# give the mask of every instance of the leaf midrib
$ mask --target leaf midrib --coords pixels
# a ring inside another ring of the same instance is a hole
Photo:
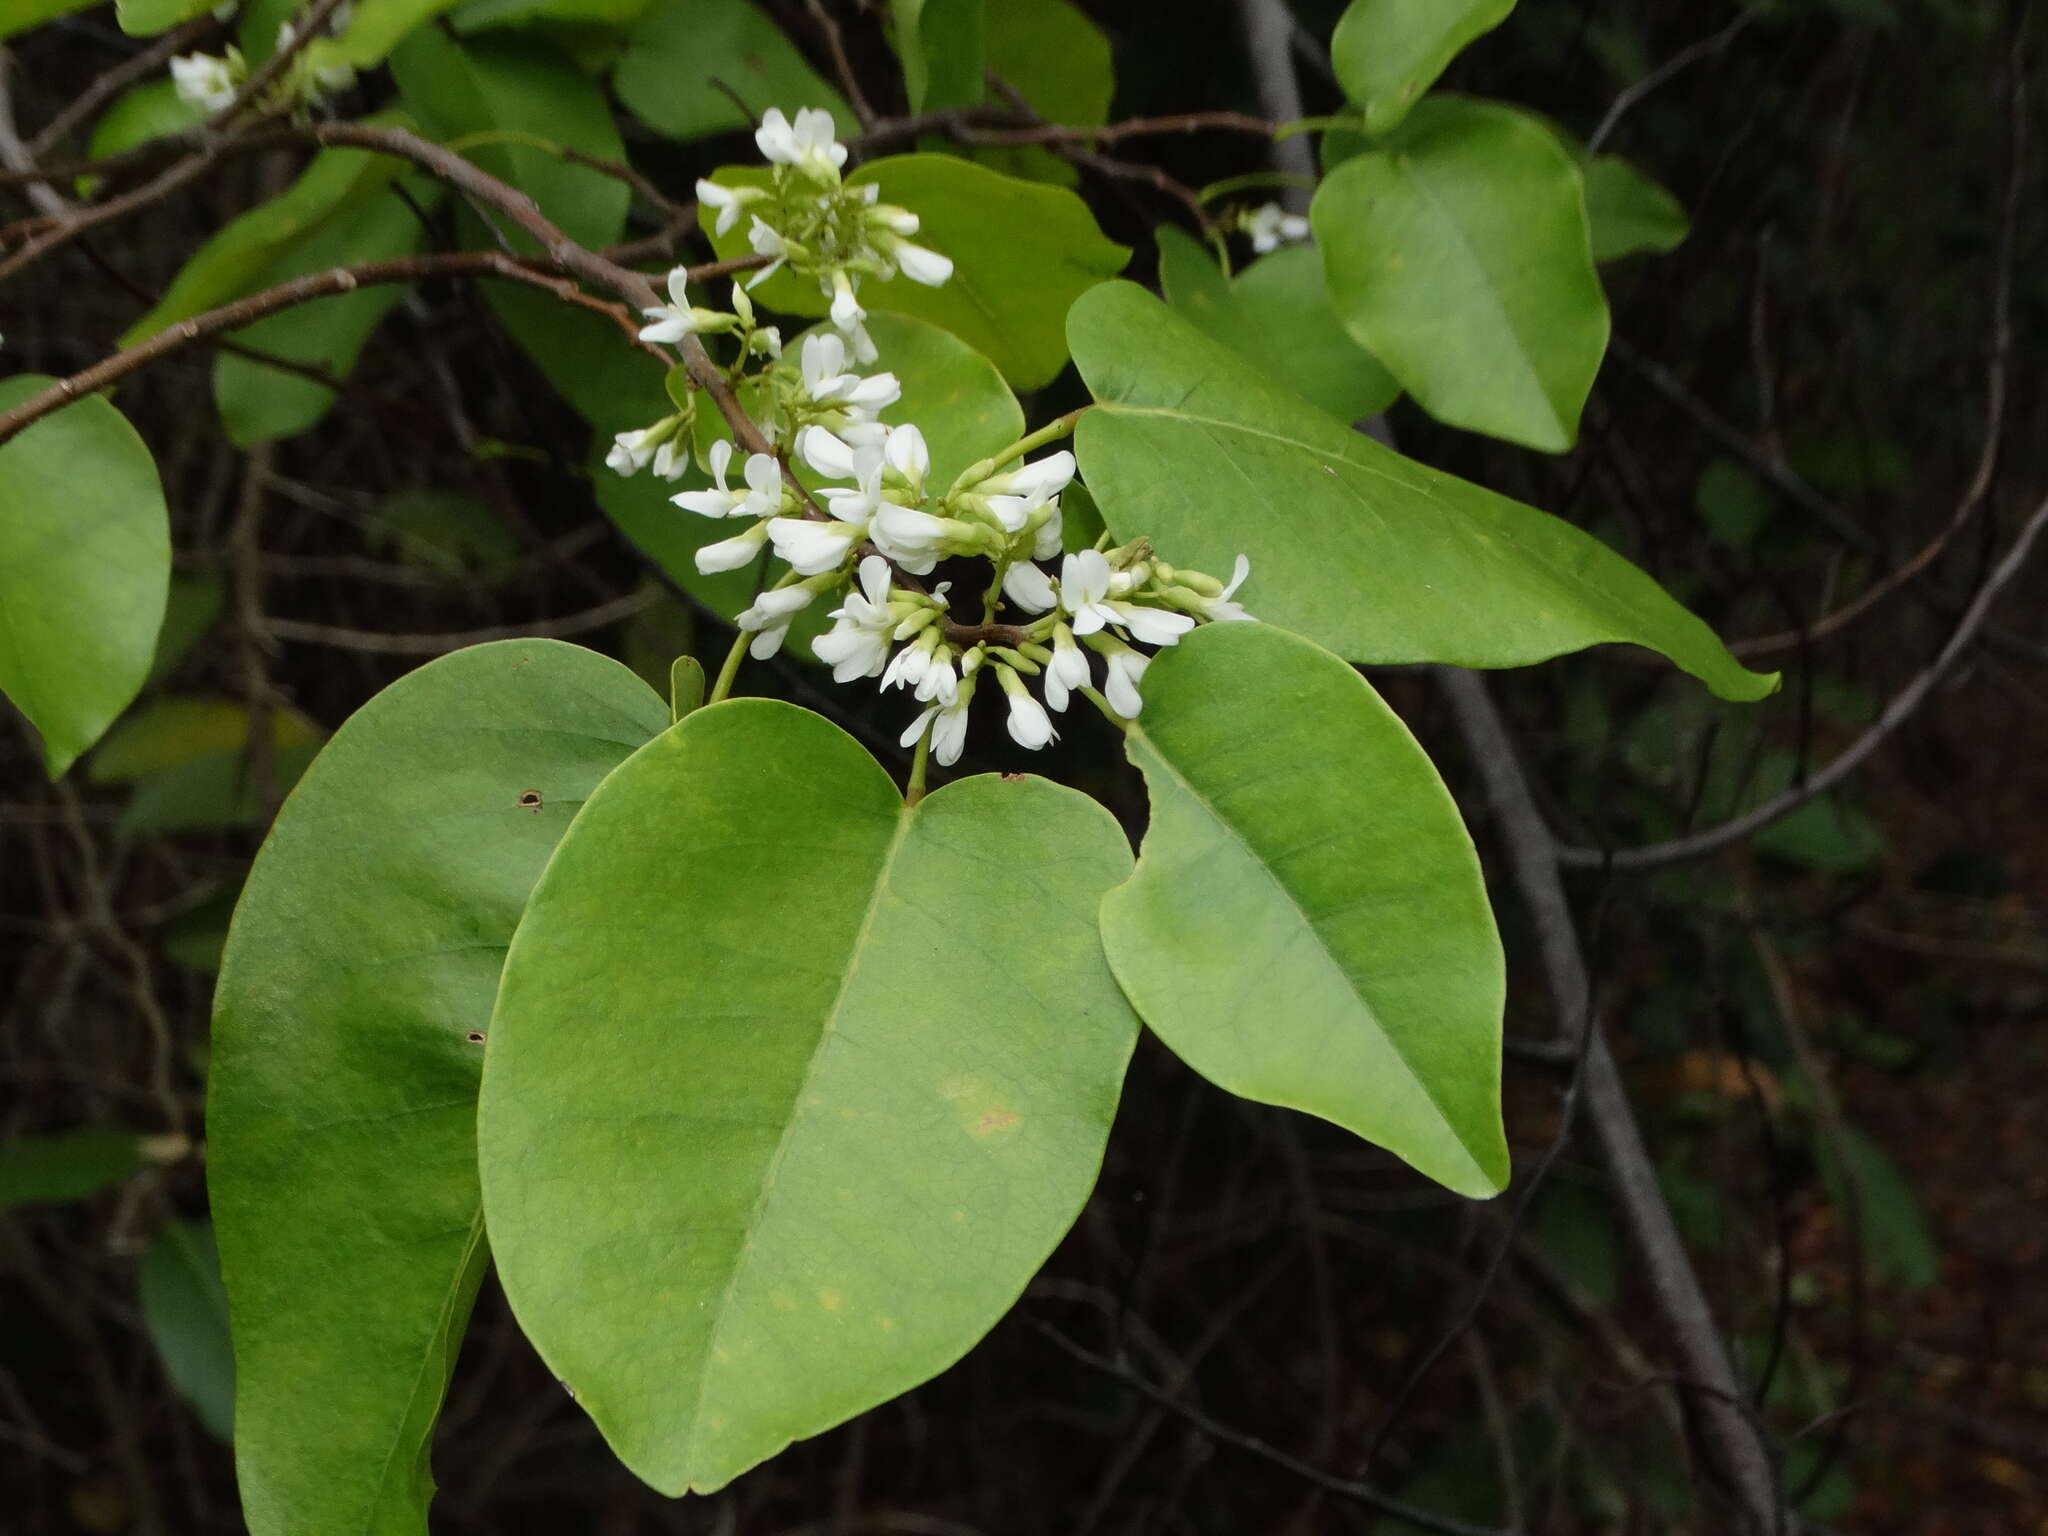
[[[757,1249],[752,1239],[765,1222],[783,1164],[798,1127],[805,1117],[804,1105],[838,1027],[842,1013],[869,944],[893,870],[915,819],[915,807],[904,803],[897,812],[897,823],[878,867],[868,903],[850,949],[837,992],[822,1021],[816,1045],[792,1099],[792,1110],[763,1173],[761,1190],[743,1231],[742,1244],[726,1283],[717,1296],[712,1324],[705,1340],[689,1421],[688,1466],[693,1487],[696,1480],[705,1406],[719,1341],[731,1312],[731,1303]]]
[[[1151,760],[1219,826],[1267,880],[1315,938],[1316,951],[1342,981],[1423,1100],[1435,1111],[1452,1141],[1480,1180],[1492,1182],[1441,1101],[1410,1063],[1397,1038],[1380,1024],[1377,1012],[1346,969],[1332,955],[1317,924],[1292,891],[1218,806],[1179,771],[1138,721],[1130,726],[1130,735],[1143,743]]]

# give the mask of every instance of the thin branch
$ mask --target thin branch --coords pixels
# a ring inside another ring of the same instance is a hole
[[[1113,1379],[1182,1420],[1209,1439],[1242,1450],[1321,1489],[1438,1536],[1514,1536],[1499,1528],[1473,1525],[1403,1503],[1365,1483],[1332,1474],[1255,1437],[1222,1424],[1199,1409],[1184,1402],[1116,1360],[1089,1349],[1048,1324],[1036,1322],[1037,1331],[1076,1361]]]
[[[807,0],[807,10],[819,28],[832,61],[836,78],[840,88],[863,130],[871,128],[876,116],[862,90],[845,48],[843,35],[837,21],[830,15],[822,0]]]
[[[147,47],[99,75],[29,141],[27,147],[32,159],[39,161],[59,145],[69,133],[121,92],[165,69],[171,56],[216,31],[220,24],[209,14],[204,14],[158,37]]]
[[[1516,883],[1535,928],[1557,1018],[1566,1031],[1582,1019],[1585,1034],[1582,1082],[1586,1111],[1608,1166],[1617,1202],[1642,1259],[1655,1297],[1699,1393],[1700,1416],[1753,1532],[1777,1531],[1783,1526],[1783,1507],[1771,1458],[1754,1418],[1737,1407],[1746,1405],[1728,1353],[1663,1195],[1592,1001],[1591,985],[1558,868],[1558,851],[1518,761],[1514,743],[1480,676],[1467,670],[1439,669],[1440,685],[1490,794]]]
[[[296,58],[324,33],[329,19],[346,0],[314,0],[305,15],[293,23],[288,39],[248,76],[232,100],[209,120],[206,126],[214,130],[225,130],[253,108],[259,108],[263,93],[282,76]]]
[[[1744,8],[1721,30],[1689,46],[1619,93],[1587,141],[1586,152],[1589,157],[1597,153],[1624,115],[1650,94],[1690,66],[1724,49],[1756,18],[1755,12]]]
[[[2002,592],[2020,572],[2037,536],[2048,523],[2048,501],[2044,501],[2029,517],[2004,558],[1989,575],[1936,658],[1891,700],[1875,722],[1850,746],[1824,768],[1744,814],[1706,830],[1661,843],[1613,851],[1560,845],[1557,860],[1572,868],[1651,869],[1712,853],[1739,841],[1787,815],[1844,780],[1915,713],[1958,658],[1974,642]]]

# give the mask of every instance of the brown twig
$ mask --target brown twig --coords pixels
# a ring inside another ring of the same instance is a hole
[[[220,24],[208,13],[163,34],[138,53],[100,74],[26,144],[32,158],[39,161],[60,144],[67,135],[113,97],[164,69],[172,56],[217,30]]]
[[[262,94],[282,76],[296,58],[323,34],[330,18],[345,0],[312,0],[312,4],[303,17],[293,23],[289,38],[249,75],[228,105],[208,120],[207,127],[217,131],[230,127],[245,113],[260,106]]]
[[[819,28],[832,61],[837,83],[864,132],[872,127],[876,116],[862,90],[845,48],[843,35],[837,22],[830,14],[821,0],[807,0],[807,10]]]
[[[638,613],[661,599],[660,590],[648,586],[580,612],[526,624],[435,634],[403,634],[368,631],[275,618],[265,619],[265,628],[276,638],[377,654],[398,655],[433,655],[503,639],[556,638],[597,629]]]
[[[1876,721],[1850,746],[1824,768],[1744,814],[1706,830],[1656,844],[1613,850],[1567,846],[1557,849],[1559,861],[1574,868],[1650,869],[1704,855],[1734,843],[1789,814],[1846,778],[1915,713],[1959,657],[1977,637],[1999,596],[2019,573],[2037,536],[2048,523],[2048,501],[2043,501],[2028,518],[2004,558],[1987,577],[1937,657],[1890,701]]]

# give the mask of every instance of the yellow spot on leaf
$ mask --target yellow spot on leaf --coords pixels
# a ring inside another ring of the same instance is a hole
[[[829,1289],[821,1289],[817,1294],[817,1298],[820,1305],[824,1310],[835,1313],[841,1310],[843,1303],[843,1298],[840,1293]]]
[[[1012,1128],[1019,1123],[1019,1117],[1017,1113],[998,1107],[991,1107],[980,1116],[974,1127],[975,1135],[984,1136]]]

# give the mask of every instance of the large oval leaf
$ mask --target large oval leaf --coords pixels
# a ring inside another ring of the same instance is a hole
[[[814,71],[784,31],[747,0],[696,0],[691,4],[654,5],[628,34],[612,80],[621,100],[639,119],[674,139],[689,140],[732,129],[751,128],[755,119],[738,104],[743,102],[757,114],[776,107],[790,117],[806,106],[829,110],[842,125],[853,118],[841,95]]]
[[[1324,180],[1312,203],[1311,218],[1333,301],[1346,326],[1430,413],[1443,421],[1548,451],[1563,451],[1575,441],[1579,416],[1608,342],[1609,312],[1594,269],[1579,168],[1556,138],[1534,118],[1495,104],[1434,97],[1414,112],[1395,141],[1347,159]]]
[[[892,310],[924,319],[952,332],[993,361],[1014,387],[1024,391],[1048,384],[1068,360],[1061,320],[1080,293],[1123,270],[1130,250],[1105,238],[1086,204],[1067,189],[1016,179],[947,155],[919,154],[873,160],[847,177],[848,185],[879,184],[882,199],[920,215],[918,240],[954,260],[954,275],[942,287],[928,288],[904,278],[863,284],[859,298],[870,310]],[[822,316],[830,306],[815,281],[783,272],[762,285],[756,295],[763,304],[793,315]],[[747,233],[739,226],[712,240],[721,259],[751,254]],[[757,167],[727,167],[713,178],[728,185],[760,185],[767,175]],[[699,210],[708,231],[713,210]]]
[[[630,1467],[662,1492],[712,1491],[771,1454],[919,1383],[955,1361],[1002,1315],[1081,1209],[1097,1171],[1137,1025],[1105,966],[1094,917],[1101,894],[1129,873],[1130,853],[1112,818],[1086,797],[1039,779],[968,778],[906,809],[882,768],[823,718],[775,701],[741,700],[700,709],[630,760],[595,795],[543,876],[513,945],[492,1026],[478,1130],[488,1222],[506,1291],[524,1329]]]
[[[1600,642],[1627,641],[1659,650],[1722,696],[1746,701],[1772,692],[1776,678],[1746,672],[1703,624],[1635,567],[1572,525],[1410,460],[1321,413],[1129,283],[1115,283],[1083,296],[1068,319],[1075,360],[1100,405],[1078,424],[1077,449],[1086,480],[1119,540],[1148,534],[1173,564],[1226,572],[1239,552],[1250,554],[1255,574],[1244,600],[1262,617],[1303,633],[1354,661],[1376,663],[1449,662],[1478,668],[1524,665]]]
[[[579,805],[608,770],[668,724],[667,706],[623,666],[559,641],[507,641],[459,652],[414,671],[371,701],[341,728],[284,807],[258,856],[234,919],[217,992],[208,1120],[210,1184],[238,1358],[237,1463],[246,1516],[256,1536],[422,1536],[432,1487],[427,1443],[485,1258],[475,1168],[474,1116],[481,1047],[504,951],[535,878]]]
[[[1400,395],[1399,382],[1344,329],[1330,302],[1318,253],[1306,246],[1285,247],[1257,260],[1231,280],[1193,237],[1169,225],[1156,230],[1161,291],[1171,306],[1205,333],[1244,355],[1273,377],[1340,420],[1356,421],[1382,411]]]
[[[1347,96],[1362,109],[1367,133],[1376,137],[1394,129],[1464,46],[1502,22],[1513,8],[1514,0],[1353,0],[1335,27],[1330,46],[1332,66]]]
[[[0,444],[0,687],[42,735],[47,770],[53,778],[62,774],[132,700],[150,670],[165,606],[170,560],[168,514],[153,459],[139,436],[113,406],[97,396],[77,401]],[[0,412],[20,404],[56,382],[42,375],[20,374],[0,382]]]
[[[1431,761],[1365,680],[1330,652],[1269,625],[1206,626],[1156,662],[1146,676],[1144,713],[1127,734],[1127,754],[1146,776],[1152,814],[1135,874],[1102,904],[1103,941],[1117,978],[1147,1024],[1193,1068],[1246,1098],[1309,1111],[1374,1141],[1459,1193],[1487,1197],[1506,1185],[1510,1166],[1498,1109],[1504,965],[1475,850]]]

